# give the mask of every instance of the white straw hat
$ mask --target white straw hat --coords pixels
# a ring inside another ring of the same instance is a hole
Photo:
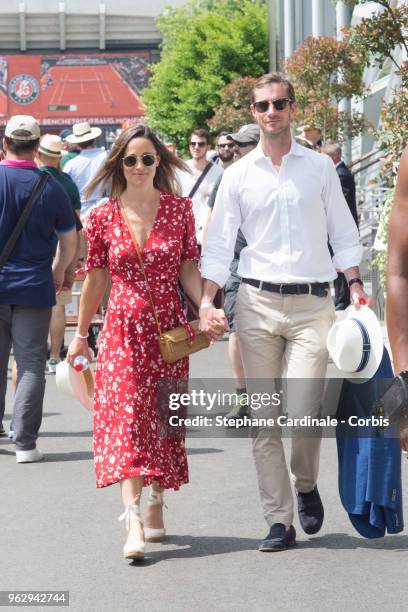
[[[373,377],[379,366],[383,355],[383,336],[381,326],[374,312],[367,306],[363,305],[357,310],[353,305],[344,310],[344,317],[333,325],[329,332],[327,339],[327,347],[330,355],[335,365],[346,377],[354,382],[362,382]]]
[[[41,139],[38,151],[45,155],[56,158],[61,156],[62,144],[62,140],[58,135],[50,134],[45,134]]]
[[[65,140],[70,143],[80,143],[95,139],[101,135],[102,131],[100,128],[95,127],[91,127],[88,122],[81,122],[73,125],[73,134],[66,136]]]
[[[81,372],[76,371],[65,359],[56,366],[56,385],[58,390],[70,395],[76,399],[88,410],[93,411],[94,379],[92,370],[90,366]]]

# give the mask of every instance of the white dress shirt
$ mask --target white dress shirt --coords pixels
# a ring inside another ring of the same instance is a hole
[[[219,177],[223,171],[222,165],[214,164],[212,168],[208,171],[206,175],[192,199],[193,205],[193,212],[195,220],[197,241],[201,244],[203,228],[207,218],[208,210],[207,205],[208,199]],[[190,167],[192,174],[182,171],[178,171],[177,176],[180,183],[182,196],[187,197],[203,171],[199,170],[195,170],[192,165],[193,160],[189,160],[185,163]]]
[[[261,142],[254,150],[225,170],[218,192],[207,236],[201,271],[203,277],[213,281],[222,287],[230,275],[229,266],[232,259],[237,232],[240,227],[248,245],[241,252],[238,274],[243,277],[276,283],[305,283],[330,281],[337,277],[336,268],[343,270],[360,264],[362,253],[358,231],[342,192],[340,181],[331,158],[301,146],[292,139],[291,149],[282,159],[282,163],[279,171],[274,167],[270,158],[263,153]],[[328,250],[328,238],[334,252],[333,261]]]
[[[89,185],[94,178],[104,162],[107,156],[107,152],[97,148],[90,148],[88,149],[83,149],[80,154],[68,161],[64,167],[64,172],[68,173],[76,184],[80,193],[81,203],[81,218],[85,217],[90,208],[97,204],[101,197],[100,188],[97,188],[88,199],[85,195]]]

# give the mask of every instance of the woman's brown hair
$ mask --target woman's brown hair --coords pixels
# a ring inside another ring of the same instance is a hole
[[[121,196],[126,187],[126,182],[123,170],[123,165],[122,160],[125,155],[126,148],[131,140],[135,138],[145,138],[151,141],[157,153],[160,157],[160,162],[157,168],[153,181],[154,187],[161,191],[164,191],[172,194],[179,195],[180,189],[176,174],[176,169],[190,172],[190,170],[183,160],[173,154],[148,126],[142,124],[138,124],[125,129],[120,134],[114,143],[110,152],[106,160],[87,189],[86,196],[88,197],[93,191],[99,187],[101,196],[108,187],[110,198]]]

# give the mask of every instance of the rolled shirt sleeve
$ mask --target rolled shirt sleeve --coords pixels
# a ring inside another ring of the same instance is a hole
[[[343,194],[340,181],[334,165],[331,159],[326,155],[325,179],[323,187],[323,199],[325,206],[327,218],[327,227],[330,244],[333,250],[333,262],[336,268],[343,271],[360,264],[363,250],[360,241],[358,229]]]
[[[238,231],[242,221],[239,200],[239,190],[232,174],[227,169],[224,173],[217,194],[204,248],[201,270],[202,277],[215,282],[218,286],[223,287],[230,275],[230,264],[234,256],[234,248]]]

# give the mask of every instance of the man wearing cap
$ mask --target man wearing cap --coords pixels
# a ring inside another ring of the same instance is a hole
[[[260,143],[254,150],[231,166],[225,173],[219,189],[208,233],[202,262],[203,292],[200,313],[201,330],[207,331],[210,321],[221,316],[212,306],[213,295],[228,279],[238,227],[248,243],[241,253],[238,273],[242,278],[236,305],[237,327],[249,394],[266,391],[271,400],[251,413],[255,419],[273,418],[274,426],[264,427],[261,419],[253,430],[253,450],[265,520],[270,532],[258,547],[261,552],[285,550],[295,544],[296,533],[293,524],[294,505],[288,468],[286,464],[278,418],[282,405],[291,417],[319,417],[328,359],[326,340],[335,314],[328,283],[336,277],[336,266],[344,270],[351,287],[352,301],[358,305],[360,297],[369,301],[359,278],[359,264],[362,252],[357,229],[341,190],[341,186],[331,159],[295,143],[291,133],[291,123],[295,108],[295,93],[292,84],[278,72],[258,78],[251,95],[251,111],[260,129]],[[300,427],[288,430],[292,433],[290,467],[296,492],[299,520],[306,534],[315,534],[322,527],[324,511],[317,487],[321,430]],[[297,381],[284,385],[285,394],[276,381],[282,377],[289,379],[302,379],[302,393],[296,394]],[[327,235],[334,250],[334,264],[327,248]],[[277,394],[279,401],[272,401],[273,394]]]
[[[16,443],[16,459],[18,463],[32,462],[42,460],[42,453],[35,447],[41,423],[45,382],[44,372],[47,352],[47,340],[52,307],[55,303],[55,293],[60,291],[65,281],[65,272],[75,253],[76,239],[74,214],[66,191],[53,178],[49,178],[34,203],[33,208],[8,258],[0,271],[0,397],[2,402],[6,392],[8,360],[12,345],[18,373],[11,427]],[[0,251],[3,252],[6,242],[12,233],[41,175],[34,161],[39,144],[40,130],[38,123],[33,117],[25,115],[12,116],[6,126],[3,147],[7,156],[0,164]],[[59,250],[53,262],[55,231],[59,238]],[[5,407],[0,406],[0,421]]]
[[[75,184],[69,175],[61,171],[59,166],[61,158],[62,142],[59,136],[51,134],[45,134],[41,139],[38,151],[38,157],[40,164],[40,169],[48,174],[61,184],[66,191],[70,199],[75,218],[77,235],[77,247],[76,252],[72,261],[65,272],[64,286],[61,291],[57,296],[57,304],[53,307],[50,325],[50,355],[47,364],[47,369],[48,373],[55,373],[55,369],[60,360],[60,353],[63,341],[66,321],[65,316],[65,305],[71,303],[72,299],[72,294],[71,289],[74,279],[75,270],[77,265],[79,252],[79,233],[83,227],[79,217],[81,206],[79,191]]]
[[[80,147],[81,151],[77,156],[67,162],[64,167],[64,171],[69,174],[79,189],[81,200],[81,216],[82,220],[86,217],[90,209],[100,200],[101,195],[98,188],[88,198],[86,194],[89,185],[106,159],[107,153],[96,146],[96,140],[102,133],[101,129],[96,127],[91,127],[88,122],[73,124],[73,133],[64,139],[69,143],[76,144]]]

